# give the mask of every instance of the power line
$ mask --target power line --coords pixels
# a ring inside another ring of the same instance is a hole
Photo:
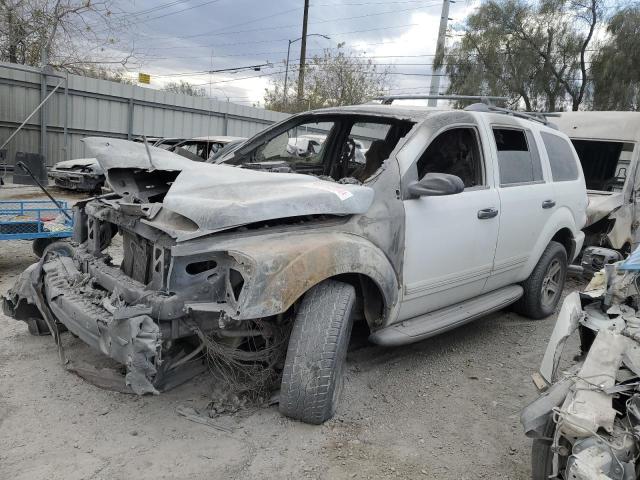
[[[421,10],[421,9],[440,5],[439,1],[438,3],[423,5],[419,7],[389,11],[371,13],[349,17],[344,17],[318,21],[314,22],[309,22],[310,25],[315,25],[329,23],[333,23],[341,21],[357,19],[383,15],[394,14],[411,11]],[[173,37],[175,39],[193,38],[203,36],[210,36],[229,35],[243,33],[248,33],[271,30],[280,30],[286,28],[298,27],[298,24],[291,24],[287,25],[283,25],[243,30],[219,32],[215,33],[207,33],[191,35],[187,37],[183,36]]]
[[[135,22],[136,24],[145,23],[172,15],[176,15],[185,11],[191,10],[212,4],[222,0],[210,0],[199,4],[190,6],[186,8],[176,11],[167,13],[146,19],[142,22]]]
[[[254,69],[257,67],[264,67],[268,68],[274,65],[271,63],[265,63],[265,64],[236,67],[212,71],[213,70],[204,70],[181,72],[169,74],[153,74],[154,76],[159,77],[196,76],[205,75],[213,73],[230,72],[236,72],[247,69]],[[434,54],[419,54],[417,55],[391,55],[365,56],[367,55],[343,57],[347,59],[361,60],[393,58],[415,58],[432,57]],[[390,63],[374,62],[373,66],[433,66],[433,63]],[[306,64],[306,67],[314,68],[325,67],[324,65],[319,65],[313,64]],[[289,63],[298,63],[300,59],[294,59]],[[292,65],[291,69],[299,68]]]
[[[108,16],[115,17],[127,16],[128,18],[135,17],[148,14],[157,11],[165,9],[181,4],[188,2],[188,0],[174,0],[174,1],[148,8],[148,9],[132,12],[128,12],[123,10],[116,12],[110,12]],[[85,26],[92,27],[103,24],[104,21],[88,22]]]
[[[402,1],[397,1],[375,2],[367,2],[349,3],[341,2],[337,3],[311,4],[311,7],[322,7],[329,6],[333,7],[346,6],[361,6],[380,5],[399,4],[418,3],[422,3],[423,0],[404,0]]]
[[[197,86],[212,85],[216,84],[225,83],[250,79],[271,76],[281,74],[286,72],[284,70],[280,70],[280,71],[244,77],[233,79],[206,82],[197,84],[193,84],[193,86]]]
[[[147,50],[159,50],[180,49],[189,48],[187,49],[202,48],[216,48],[228,46],[243,45],[262,43],[269,43],[286,42],[291,38],[280,38],[282,39],[268,40],[263,40],[240,42],[234,42],[222,44],[213,44],[197,46],[164,47],[160,46],[148,47]],[[417,23],[413,23],[411,24],[407,24],[392,26],[371,28],[344,32],[339,32],[332,34],[335,36],[341,36],[353,34],[395,29],[421,25]],[[383,42],[377,44],[388,43],[395,43],[393,42]],[[373,43],[369,45],[378,45]],[[177,39],[179,37],[173,37]]]
[[[217,84],[234,82],[239,81],[250,79],[266,77],[277,75],[285,73],[284,69],[279,71],[261,74],[257,75],[231,79],[213,81],[194,84],[192,86],[200,86],[213,85]],[[390,75],[407,76],[416,76],[427,77],[432,75],[430,74],[417,74],[405,72],[391,72]],[[380,72],[367,72],[364,74],[375,75],[380,75],[386,73]],[[444,73],[442,76],[446,76]]]
[[[239,58],[244,57],[257,58],[264,55],[273,55],[286,54],[286,51],[272,51],[268,52],[258,52],[247,54],[237,54],[215,55],[213,59],[222,58],[227,58],[234,57]],[[369,56],[364,54],[360,56],[346,56],[343,58],[352,59],[397,58],[410,58],[431,57],[435,54],[411,55],[389,55]],[[212,55],[200,55],[198,56],[161,57],[152,57],[153,60],[188,59],[210,59]],[[338,50],[336,48],[315,48],[306,50],[313,51]],[[298,62],[300,59],[292,59],[291,62]],[[380,44],[390,43],[388,42],[382,42]],[[369,44],[373,46],[377,44]]]
[[[188,3],[189,0],[175,0],[170,2],[152,7],[143,10],[132,12],[128,12],[124,11],[115,13],[118,15],[124,15],[136,17],[142,15],[153,13],[157,11],[172,7],[181,4]]]
[[[238,67],[227,68],[223,69],[211,70],[188,72],[182,72],[170,74],[154,74],[154,76],[159,77],[167,77],[188,76],[192,76],[205,75],[217,73],[237,73],[246,70],[253,70],[258,71],[262,68],[271,68],[273,64],[265,63],[266,64],[261,64]]]
[[[136,21],[132,22],[131,26],[136,25],[144,24],[148,22],[152,21],[172,15],[176,15],[186,11],[191,10],[212,4],[222,0],[209,0],[200,4],[192,5],[180,10],[170,12],[160,15],[153,17],[143,19],[145,20]],[[110,29],[104,29],[94,33],[104,33]],[[158,6],[157,9],[161,10]]]
[[[184,39],[193,38],[203,36],[216,35],[220,35],[225,34],[227,29],[231,28],[245,25],[253,23],[259,21],[264,20],[289,13],[300,9],[301,7],[290,9],[283,11],[278,12],[267,16],[262,16],[258,18],[251,20],[234,24],[221,28],[198,34],[177,37],[175,38]]]

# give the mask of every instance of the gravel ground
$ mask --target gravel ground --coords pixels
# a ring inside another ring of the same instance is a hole
[[[161,396],[138,397],[102,390],[62,369],[52,337],[29,336],[25,324],[0,315],[0,479],[144,479],[177,478],[202,479],[233,478],[340,479],[344,478],[465,479],[526,479],[530,477],[530,441],[523,436],[519,421],[520,409],[537,396],[529,375],[537,368],[556,317],[533,322],[505,310],[429,340],[401,348],[386,349],[355,340],[349,354],[344,396],[335,418],[322,426],[309,426],[281,417],[275,407],[253,410],[215,420],[232,431],[226,432],[189,421],[175,412],[178,406],[206,407],[211,395],[212,381],[206,374]],[[35,261],[29,242],[0,242],[0,293],[4,293],[22,270]],[[76,359],[95,358],[94,353],[67,333],[64,344],[70,357]],[[39,196],[35,188],[0,188],[0,198],[27,198]],[[82,197],[54,191],[57,197],[73,200]]]

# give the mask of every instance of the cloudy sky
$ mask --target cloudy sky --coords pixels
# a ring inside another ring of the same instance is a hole
[[[211,96],[245,104],[262,102],[264,90],[271,78],[283,72],[288,42],[301,36],[304,0],[138,0],[121,4],[122,12],[127,12],[129,27],[119,35],[121,44],[138,52],[138,65],[130,66],[132,76],[140,71],[152,75],[151,88],[159,88],[167,82],[183,80],[202,86]],[[311,0],[308,32],[329,36],[330,40],[317,36],[308,37],[308,56],[321,53],[324,48],[336,48],[338,43],[345,43],[344,49],[370,58],[383,67],[389,66],[392,73],[392,93],[428,93],[431,69],[442,5],[442,0]],[[459,0],[450,8],[452,34],[479,2],[472,0]],[[231,73],[199,73],[216,70],[248,66],[269,63],[259,71],[247,70]],[[291,47],[291,65],[299,61],[300,41]]]

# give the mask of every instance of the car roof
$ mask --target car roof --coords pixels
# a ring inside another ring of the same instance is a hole
[[[187,141],[200,141],[209,142],[228,143],[233,141],[242,140],[246,140],[246,137],[226,136],[204,136],[200,137],[193,137]]]
[[[590,111],[588,112],[564,112],[550,118],[550,121],[571,138],[582,139],[594,139],[633,142],[640,141],[640,112],[598,111]]]

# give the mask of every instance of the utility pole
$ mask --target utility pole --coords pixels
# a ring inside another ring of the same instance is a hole
[[[330,40],[330,37],[324,34],[312,33],[296,39],[292,40],[288,40],[288,44],[286,64],[285,71],[284,88],[283,97],[283,105],[286,110],[288,98],[287,92],[288,84],[289,63],[290,55],[290,49],[292,44],[305,38],[313,36],[317,36]]]
[[[452,0],[443,0],[442,10],[437,42],[435,56],[436,61],[442,61],[445,53],[445,45],[449,16],[450,3],[456,3]],[[440,66],[432,71],[430,91],[430,95],[438,95],[439,93],[441,76],[443,71]],[[430,99],[427,105],[433,107],[437,106],[437,99]]]
[[[304,94],[304,71],[306,60],[306,48],[307,26],[308,20],[309,0],[305,0],[303,20],[303,25],[301,41],[300,62],[299,67],[298,84],[298,88],[297,99],[299,103],[302,99]]]
[[[289,60],[290,58],[290,52],[291,44],[294,43],[290,40],[288,40],[288,44],[286,64],[285,73],[284,85],[283,98],[283,109],[286,109],[287,104],[288,92],[287,90],[288,86]]]
[[[47,107],[46,103],[47,95],[47,80],[48,58],[47,46],[44,43],[41,48],[41,97],[42,106],[40,110],[40,154],[42,155],[44,163],[48,161],[47,117]]]

